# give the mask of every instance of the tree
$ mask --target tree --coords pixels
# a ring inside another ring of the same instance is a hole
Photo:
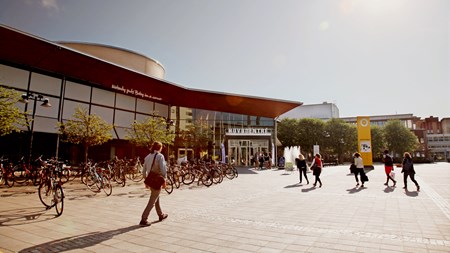
[[[63,135],[62,136],[62,141],[68,142],[76,144],[80,144],[84,147],[84,151],[85,163],[88,159],[88,150],[90,146],[100,145],[112,139],[111,131],[113,126],[94,114],[90,116],[86,108],[77,107],[73,116],[73,119],[69,120],[65,123],[61,122],[58,123],[59,134]]]
[[[277,128],[277,137],[280,141],[284,147],[291,146],[299,146],[298,133],[298,120],[296,119],[284,118],[286,119],[282,119],[280,123],[278,123]]]
[[[324,149],[332,154],[337,154],[339,162],[340,164],[343,160],[343,155],[356,151],[357,141],[357,137],[356,128],[340,119],[333,118],[325,123],[324,130],[326,134],[324,144]]]
[[[417,137],[406,127],[398,120],[393,120],[387,122],[383,129],[384,139],[388,150],[392,151],[395,154],[401,154],[406,151],[410,152],[414,151],[418,144]]]
[[[172,144],[175,136],[174,134],[168,130],[168,126],[166,120],[162,117],[147,117],[144,121],[140,122],[136,121],[131,125],[131,129],[126,130],[127,134],[125,138],[135,145],[143,147],[150,147],[154,141],[159,141],[168,144]]]
[[[208,149],[208,142],[212,141],[212,131],[209,126],[207,121],[202,119],[198,119],[192,124],[188,126],[186,130],[182,131],[181,135],[184,142],[185,146],[194,148],[195,152],[197,158],[200,158],[200,153]]]
[[[385,148],[385,144],[383,136],[383,130],[381,127],[377,126],[371,126],[371,139],[372,151],[372,155],[375,159],[375,157],[379,157],[382,152],[383,152]]]
[[[314,145],[323,145],[325,136],[324,135],[324,128],[325,124],[323,120],[310,118],[305,118],[299,120],[297,129],[294,131],[298,131],[298,143],[301,147],[302,151],[312,153]]]
[[[20,111],[20,109],[15,105],[20,99],[20,94],[15,91],[16,90],[0,87],[0,136],[8,135],[13,132],[20,131],[19,126],[28,126],[24,113]]]

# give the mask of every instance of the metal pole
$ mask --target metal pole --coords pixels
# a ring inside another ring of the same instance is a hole
[[[34,99],[33,110],[32,115],[31,130],[30,128],[31,134],[30,138],[29,153],[29,157],[28,162],[31,163],[32,159],[32,151],[33,143],[34,129],[34,125],[36,109],[37,101],[37,97],[33,96],[32,98]]]

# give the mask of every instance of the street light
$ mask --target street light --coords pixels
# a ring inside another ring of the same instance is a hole
[[[170,130],[170,127],[173,126],[174,126],[174,121],[169,118],[167,118],[166,121],[166,133],[168,134]],[[170,143],[168,143],[167,146],[167,159],[170,166]]]
[[[51,107],[51,105],[48,98],[45,98],[42,94],[38,94],[29,93],[25,94],[21,94],[21,102],[25,103],[29,103],[29,99],[33,99],[34,100],[34,104],[32,114],[32,118],[30,132],[29,156],[29,162],[31,162],[32,152],[33,141],[34,129],[34,122],[37,102],[44,102],[40,105],[43,107]]]

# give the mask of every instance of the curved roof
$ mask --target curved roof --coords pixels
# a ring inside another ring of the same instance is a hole
[[[91,83],[113,91],[120,92],[169,105],[210,110],[274,118],[302,104],[298,102],[273,99],[201,90],[191,89],[163,80],[152,77],[118,65],[80,52],[6,26],[0,25],[0,49],[0,60],[5,62],[22,65],[58,74]]]

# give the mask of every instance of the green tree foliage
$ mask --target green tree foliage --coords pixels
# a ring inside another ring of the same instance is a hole
[[[299,136],[298,125],[298,120],[294,119],[286,118],[282,120],[281,121],[281,122],[277,124],[277,137],[284,147],[291,146],[299,146],[299,139],[298,134]]]
[[[154,141],[159,141],[168,144],[172,144],[174,140],[175,134],[169,131],[167,126],[166,120],[162,117],[147,117],[144,121],[140,122],[136,121],[131,125],[131,129],[126,130],[127,134],[125,138],[135,145],[143,147],[150,147]]]
[[[298,131],[298,138],[299,136],[298,143],[301,148],[302,152],[312,153],[314,145],[324,145],[324,130],[325,124],[323,120],[309,118],[299,119],[298,125],[296,131]]]
[[[64,123],[62,122],[58,123],[59,132],[62,136],[62,141],[68,142],[76,144],[81,144],[84,148],[85,163],[88,159],[88,150],[90,146],[100,145],[112,139],[111,129],[112,131],[113,126],[96,115],[89,115],[88,110],[85,108],[77,107],[74,114],[72,119]]]
[[[387,122],[383,129],[384,137],[385,142],[388,149],[396,154],[400,154],[400,155],[404,152],[410,152],[414,151],[418,144],[417,137],[405,126],[398,120],[393,120]]]
[[[349,154],[355,151],[357,147],[357,134],[356,127],[352,125],[347,123],[340,119],[333,118],[333,119],[326,121],[324,127],[325,135],[324,142],[323,140],[324,145],[323,149],[330,154],[335,154],[338,156],[339,162],[343,162],[343,157],[345,154]]]
[[[16,90],[0,87],[0,136],[4,136],[16,131],[20,131],[18,126],[28,126],[25,116],[15,104],[20,100],[20,94],[15,91]]]
[[[313,145],[317,144],[322,145],[324,140],[324,129],[325,123],[319,119],[306,118],[301,120],[293,119],[284,119],[278,124],[277,135],[278,138],[283,145],[284,146],[300,146],[303,152],[312,153]]]
[[[371,136],[372,154],[373,158],[380,157],[381,157],[381,153],[383,152],[385,148],[385,144],[383,136],[383,128],[382,128],[378,126],[371,126]]]
[[[182,131],[181,135],[182,137],[180,138],[186,147],[193,147],[195,151],[197,158],[199,158],[200,153],[207,150],[209,141],[212,141],[212,131],[209,126],[207,121],[202,119],[198,119],[192,124],[188,126],[186,130]]]

